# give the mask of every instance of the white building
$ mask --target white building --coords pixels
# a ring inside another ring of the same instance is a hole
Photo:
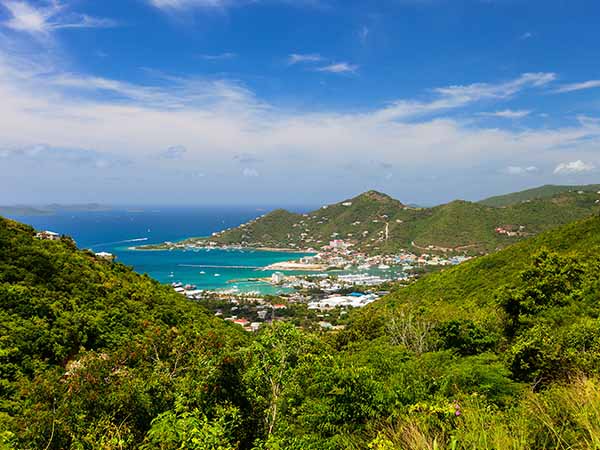
[[[37,233],[35,236],[36,238],[48,240],[59,240],[61,236],[57,233],[50,231],[45,230],[47,231],[42,231]]]
[[[280,272],[276,272],[272,274],[271,279],[272,283],[275,284],[279,284],[283,282],[285,278],[284,274]]]

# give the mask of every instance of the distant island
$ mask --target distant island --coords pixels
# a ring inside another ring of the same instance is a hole
[[[60,211],[88,212],[101,211],[109,211],[113,209],[112,207],[96,203],[89,203],[87,204],[54,204],[38,206],[26,205],[10,205],[0,206],[0,215],[11,216],[42,216],[53,215]]]
[[[210,247],[227,248],[254,248],[297,251],[319,251],[334,245],[349,245],[355,250],[371,254],[387,254],[405,250],[418,254],[430,253],[441,254],[466,254],[473,255],[490,253],[554,227],[589,216],[600,209],[600,185],[580,186],[547,186],[474,202],[459,200],[431,208],[409,206],[383,193],[372,190],[338,203],[323,206],[317,210],[302,214],[277,209],[239,226],[214,233],[208,237],[193,237],[177,242],[169,242],[135,247],[141,250],[167,250]]]

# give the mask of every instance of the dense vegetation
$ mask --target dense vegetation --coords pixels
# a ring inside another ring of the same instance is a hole
[[[582,191],[589,192],[600,192],[600,184],[593,184],[591,185],[547,185],[518,192],[501,195],[488,198],[481,201],[479,203],[489,206],[500,207],[512,205],[536,199],[550,198],[562,193]]]
[[[392,449],[573,449],[600,448],[600,218],[594,217],[544,233],[504,250],[429,276],[352,315],[350,326],[341,333],[317,334],[304,332],[287,323],[277,323],[249,336],[206,314],[205,310],[121,265],[96,259],[93,255],[76,250],[69,238],[58,242],[35,240],[31,228],[0,219],[0,448],[95,449]]]
[[[354,243],[356,248],[372,253],[393,252],[403,249],[416,253],[455,252],[475,254],[492,252],[556,226],[565,224],[585,217],[600,208],[600,195],[589,187],[570,191],[564,187],[553,195],[551,187],[539,189],[535,195],[529,192],[513,194],[514,199],[523,197],[526,201],[500,202],[493,201],[478,203],[456,201],[432,208],[417,208],[409,207],[386,195],[371,190],[352,199],[324,207],[306,214],[298,214],[279,209],[241,226],[218,233],[207,240],[220,244],[236,244],[260,247],[271,247],[305,249],[312,248],[319,249],[333,239],[341,239]],[[497,203],[503,207],[494,207],[487,204]],[[497,228],[503,229],[507,233],[498,233]],[[198,242],[197,238],[188,242]]]

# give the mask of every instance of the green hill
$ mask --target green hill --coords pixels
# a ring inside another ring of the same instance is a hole
[[[379,439],[390,448],[516,448],[595,448],[600,436],[600,383],[598,379],[600,360],[600,217],[591,217],[544,233],[498,252],[422,278],[414,284],[396,291],[355,314],[349,328],[337,337],[338,346],[349,361],[369,361],[370,367],[381,367],[377,360],[389,360],[394,352],[399,352],[397,365],[387,372],[386,386],[413,404],[389,424],[379,427]],[[440,397],[454,398],[454,408],[445,406]]]
[[[293,249],[320,249],[334,239],[341,239],[354,244],[355,248],[371,253],[393,252],[404,249],[418,253],[431,252],[461,252],[474,254],[489,253],[548,229],[588,216],[600,208],[600,195],[595,191],[578,191],[562,192],[550,197],[538,198],[501,207],[493,207],[483,203],[457,201],[431,208],[417,208],[409,207],[386,195],[375,191],[370,191],[353,198],[304,214],[298,214],[279,209],[235,228],[222,231],[208,238],[194,238],[184,241],[178,245],[206,243]],[[160,248],[165,246],[153,245],[144,248]]]
[[[508,206],[527,201],[552,197],[562,193],[582,191],[589,192],[600,192],[600,184],[593,184],[591,185],[575,185],[571,186],[553,185],[548,185],[513,193],[491,197],[480,201],[479,203],[489,206],[498,207]]]
[[[245,343],[247,338],[237,328],[207,313],[205,309],[146,276],[135,273],[131,268],[97,258],[92,253],[78,250],[69,238],[53,241],[36,239],[31,227],[0,218],[0,448],[118,448],[118,436],[128,436],[121,442],[129,448],[141,443],[156,417],[182,406],[181,401],[193,403],[203,414],[199,419],[212,420],[221,408],[230,407],[242,411],[248,408],[234,382],[239,362],[232,349]],[[252,439],[240,432],[236,439]]]
[[[583,260],[597,256],[600,249],[600,217],[596,216],[551,230],[492,254],[480,257],[440,272],[428,274],[417,282],[398,291],[372,306],[373,310],[404,308],[415,309],[426,308],[431,317],[442,320],[444,316],[476,318],[483,321],[490,320],[495,317],[497,313],[494,296],[499,287],[513,285],[519,281],[519,275],[531,262],[532,256],[543,249],[555,252],[562,255],[574,255]]]
[[[359,311],[351,312],[350,326],[340,333],[306,333],[287,323],[274,323],[251,336],[206,313],[205,309],[125,266],[96,258],[92,253],[78,250],[68,237],[57,241],[37,240],[33,228],[0,218],[0,448],[87,449],[305,450],[378,449],[571,449],[598,448],[600,434],[600,217],[591,217],[543,233],[498,252],[425,277]],[[451,229],[453,217],[474,210],[472,203],[457,202],[439,211],[438,223]],[[487,214],[484,206],[475,205],[479,214]]]

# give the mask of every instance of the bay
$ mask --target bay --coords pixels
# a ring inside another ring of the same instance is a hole
[[[225,228],[237,226],[265,213],[266,208],[246,207],[233,208],[195,207],[145,207],[141,208],[128,208],[106,211],[57,211],[54,215],[38,216],[11,216],[11,218],[30,225],[39,230],[48,230],[73,237],[80,248],[88,248],[96,252],[104,251],[114,254],[119,262],[133,267],[137,272],[148,275],[162,283],[178,282],[196,285],[198,289],[222,290],[236,288],[243,292],[257,291],[263,294],[276,294],[286,290],[260,282],[245,282],[240,280],[269,277],[273,272],[259,269],[270,264],[302,257],[306,253],[294,253],[261,251],[249,249],[239,250],[230,249],[153,251],[132,250],[131,246],[181,240],[191,236],[208,236]]]

